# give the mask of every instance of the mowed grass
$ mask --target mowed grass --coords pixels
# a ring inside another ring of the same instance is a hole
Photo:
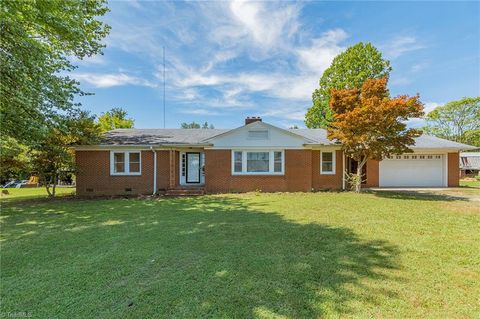
[[[198,198],[30,201],[3,201],[1,221],[1,314],[27,312],[35,318],[346,318],[478,318],[480,287],[480,207],[478,202],[440,195],[420,195],[380,192],[363,194],[341,193],[256,194],[203,196]]]
[[[45,187],[37,187],[35,188],[1,188],[0,197],[1,201],[10,200],[22,200],[30,198],[36,198],[38,199],[43,198],[47,198],[48,194]],[[56,187],[56,196],[60,196],[75,195],[75,188],[67,187]],[[8,194],[4,194],[3,191],[9,192]]]
[[[460,180],[460,186],[463,187],[467,187],[480,188],[480,180]]]

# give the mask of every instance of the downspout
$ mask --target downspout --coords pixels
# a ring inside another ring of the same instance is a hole
[[[153,146],[150,146],[150,149],[153,153],[153,161],[154,159],[153,168],[153,191],[152,195],[155,195],[157,191],[157,154],[155,150],[154,151]]]

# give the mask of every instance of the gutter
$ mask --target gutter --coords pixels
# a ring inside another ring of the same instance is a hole
[[[130,145],[126,144],[115,144],[109,145],[105,144],[99,145],[82,145],[74,146],[75,150],[83,151],[87,151],[112,150],[118,149],[120,150],[124,149],[128,150],[132,149],[139,150],[146,150],[154,148],[158,150],[166,149],[167,151],[173,147],[178,148],[195,148],[210,147],[214,145],[212,144],[168,144],[162,144],[148,145],[134,144]]]
[[[153,153],[154,158],[153,171],[153,190],[152,195],[155,195],[157,191],[157,154],[155,150],[154,151],[153,146],[150,146],[150,149]]]

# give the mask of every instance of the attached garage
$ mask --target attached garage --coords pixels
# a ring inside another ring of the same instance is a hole
[[[447,156],[442,154],[405,154],[403,155],[396,155],[384,160],[379,163],[379,187],[447,187]]]

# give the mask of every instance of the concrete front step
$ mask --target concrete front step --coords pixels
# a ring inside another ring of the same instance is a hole
[[[204,188],[200,188],[197,187],[193,188],[180,188],[168,189],[165,194],[165,196],[200,196],[205,194],[205,192]]]

